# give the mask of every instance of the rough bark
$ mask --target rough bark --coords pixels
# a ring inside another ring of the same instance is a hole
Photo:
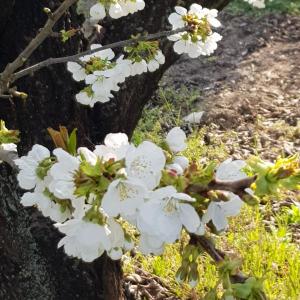
[[[17,186],[14,172],[7,166],[1,163],[0,168],[0,299],[109,299],[113,300],[122,299],[121,278],[122,274],[119,263],[113,262],[105,257],[87,265],[75,259],[68,258],[62,251],[55,248],[60,237],[59,233],[53,229],[51,223],[38,214],[34,209],[24,209],[19,203],[20,191]],[[51,142],[46,132],[47,126],[56,128],[60,125],[67,125],[70,129],[75,127],[79,128],[79,140],[81,145],[90,146],[101,141],[108,132],[124,132],[131,135],[137,123],[143,108],[154,92],[163,73],[178,58],[173,52],[169,43],[163,42],[163,50],[167,57],[166,64],[157,72],[128,79],[114,100],[106,104],[97,104],[94,109],[84,107],[74,101],[74,94],[80,87],[71,78],[64,65],[50,67],[20,80],[16,84],[19,90],[29,94],[29,98],[24,103],[21,99],[0,100],[0,119],[5,119],[9,128],[17,128],[21,130],[21,142],[19,146],[19,154],[25,154],[33,144],[38,143],[51,147]],[[44,6],[54,9],[59,5],[59,0],[1,0],[0,5],[0,71],[17,56],[46,20],[46,15],[41,11]],[[166,29],[168,15],[177,0],[148,0],[146,9],[140,13],[118,21],[108,21],[103,24],[107,29],[103,44],[127,38],[133,33],[147,31],[151,33]],[[55,57],[75,53],[86,48],[86,42],[79,36],[63,45],[55,38],[48,38],[29,60],[28,65],[49,57]],[[57,31],[79,26],[81,19],[74,14],[74,8],[57,24]],[[230,0],[201,1],[210,7],[216,6],[222,8]],[[183,1],[188,4],[193,1]]]

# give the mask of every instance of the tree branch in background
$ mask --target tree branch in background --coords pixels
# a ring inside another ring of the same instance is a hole
[[[15,60],[7,65],[4,70],[1,74],[0,81],[0,95],[8,91],[11,80],[12,74],[18,69],[24,65],[24,64],[35,50],[39,47],[48,36],[51,35],[53,27],[57,22],[63,15],[77,0],[65,0],[54,13],[49,12],[49,18],[44,26],[36,36],[20,54]]]
[[[10,83],[12,83],[18,79],[34,72],[42,68],[50,66],[56,64],[65,63],[71,61],[78,62],[79,58],[83,56],[95,53],[102,50],[108,49],[119,48],[135,44],[136,42],[154,40],[164,38],[168,36],[188,30],[188,28],[182,28],[174,30],[168,31],[164,31],[154,34],[150,34],[136,38],[134,38],[117,42],[100,47],[82,52],[74,55],[62,57],[54,58],[49,58],[34,65],[24,69],[12,75]]]

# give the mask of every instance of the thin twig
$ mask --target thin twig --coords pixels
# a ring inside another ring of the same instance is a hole
[[[139,41],[143,41],[154,40],[159,39],[188,30],[188,28],[182,28],[174,30],[158,32],[160,33],[150,34],[137,38],[129,39],[117,42],[100,47],[82,52],[77,54],[63,57],[53,58],[49,58],[36,64],[22,70],[12,75],[11,83],[20,78],[33,73],[38,70],[45,67],[56,64],[65,63],[71,61],[78,62],[79,58],[85,55],[89,55],[95,53],[99,51],[108,49],[119,48],[127,46],[132,45]]]
[[[58,8],[55,12],[50,14],[46,23],[36,36],[27,46],[14,61],[8,64],[7,65],[1,75],[0,80],[0,94],[4,94],[8,89],[11,82],[11,78],[14,72],[18,69],[24,65],[24,64],[32,54],[43,42],[52,32],[53,27],[57,22],[63,15],[77,0],[65,0]]]

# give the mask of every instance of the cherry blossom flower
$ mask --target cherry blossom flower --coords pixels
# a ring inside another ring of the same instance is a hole
[[[197,4],[192,4],[189,10],[179,6],[175,6],[175,13],[172,13],[169,17],[169,21],[171,24],[173,30],[186,27],[187,26],[192,26],[193,30],[180,33],[168,37],[169,40],[174,41],[174,51],[179,54],[187,53],[191,58],[195,58],[201,55],[209,55],[215,51],[217,47],[217,42],[221,40],[221,36],[211,30],[211,27],[217,27],[221,26],[220,22],[216,19],[217,17],[218,11],[214,9],[210,10],[211,9],[203,8]]]
[[[72,72],[74,79],[78,81],[85,80],[85,84],[89,85],[76,95],[76,99],[79,103],[93,107],[97,102],[104,103],[108,102],[114,96],[110,93],[113,91],[118,91],[120,87],[118,84],[125,81],[126,77],[130,76],[131,70],[131,61],[124,59],[123,55],[118,58],[114,63],[112,60],[116,54],[110,49],[105,49],[89,55],[86,55],[80,58],[84,66],[82,66],[74,62],[68,62],[68,70]],[[93,44],[90,49],[96,49],[101,47],[101,44]]]
[[[90,10],[90,15],[92,20],[94,20],[98,21],[105,18],[106,15],[105,8],[101,3],[97,3],[91,7]]]
[[[219,165],[215,175],[217,180],[225,180],[223,181],[230,180],[240,180],[248,177],[247,176],[244,172],[240,170],[246,166],[246,162],[242,160],[236,160],[232,161],[232,159],[227,159]]]
[[[158,50],[156,54],[153,59],[152,59],[147,63],[147,67],[149,71],[149,72],[153,72],[158,69],[159,69],[159,66],[165,63],[165,57],[162,52],[163,51]]]
[[[108,161],[109,159],[120,160],[124,158],[125,158],[126,153],[130,147],[127,135],[123,133],[111,133],[105,136],[104,145],[96,145],[94,152],[94,153],[105,161]]]
[[[140,181],[134,178],[129,178],[125,180],[120,179],[113,181],[109,186],[107,191],[104,196],[102,200],[102,207],[105,212],[110,216],[115,217],[120,214],[125,217],[128,216],[135,215],[138,208],[144,203],[144,199],[147,194],[147,189],[145,185]]]
[[[165,165],[166,159],[162,150],[162,149],[157,146],[151,142],[145,141],[136,148],[132,147],[128,150],[125,157],[126,170],[127,176],[139,179],[144,182],[148,189],[152,189],[156,187],[159,183],[161,178],[161,172]]]
[[[46,159],[50,157],[50,151],[42,145],[37,144],[33,146],[31,151],[29,151],[28,155],[15,160],[15,164],[21,169],[17,177],[20,187],[24,189],[28,190],[32,189],[43,180],[38,173],[37,169],[42,162]]]
[[[49,172],[53,179],[49,185],[49,189],[57,198],[64,199],[74,199],[74,192],[76,188],[74,180],[76,172],[79,170],[80,162],[79,158],[71,155],[62,149],[57,147],[53,152],[57,159],[57,163],[52,166]]]
[[[65,234],[66,236],[62,238],[58,244],[58,248],[64,246],[65,253],[71,256],[76,257],[81,259],[87,262],[91,262],[102,255],[106,251],[110,251],[112,244],[109,235],[112,233],[107,225],[101,225],[93,223],[78,219],[69,220],[62,224],[59,223],[55,225],[61,233]]]
[[[23,195],[21,199],[21,204],[26,207],[27,206],[36,206],[41,212],[45,217],[49,217],[52,220],[56,222],[63,222],[70,218],[71,218],[71,213],[70,211],[67,207],[63,210],[60,204],[56,203],[51,199],[48,197],[43,193],[37,190],[33,192],[28,192]]]
[[[230,199],[229,201],[219,201],[221,202],[212,201],[209,205],[207,210],[203,216],[201,220],[205,223],[207,223],[211,220],[214,225],[218,231],[225,230],[228,225],[227,217],[230,217],[238,215],[242,206],[243,206],[243,201],[236,195],[230,192],[226,193]]]
[[[107,222],[109,229],[112,233],[108,236],[111,242],[111,248],[107,253],[110,257],[111,259],[116,260],[121,259],[121,258],[123,254],[123,250],[126,242],[125,241],[124,232],[122,228],[113,218],[109,218]]]
[[[15,165],[14,161],[18,158],[17,149],[17,145],[13,143],[4,143],[0,144],[0,164],[3,160],[12,166],[16,166]]]
[[[184,172],[183,168],[181,167],[182,166],[176,163],[173,163],[171,164],[166,165],[166,169],[172,171],[174,174],[174,171],[176,175],[182,175]]]
[[[137,61],[132,63],[131,66],[131,76],[140,75],[143,73],[147,72],[147,68],[148,68],[147,62],[143,59],[141,61]]]
[[[257,8],[261,8],[259,9],[265,8],[265,0],[243,0],[249,3],[251,5]]]
[[[202,111],[198,112],[194,112],[188,115],[183,118],[184,121],[192,124],[199,124],[203,116],[204,112]]]
[[[142,233],[140,237],[139,246],[139,251],[140,251],[145,255],[151,254],[158,255],[162,254],[164,250],[165,242],[161,240],[160,240],[158,236],[149,235],[145,233]]]
[[[181,127],[174,127],[174,128],[170,130],[168,134],[167,133],[166,141],[171,151],[175,153],[185,150],[187,146],[186,145],[185,141],[186,139],[186,135],[182,129],[179,128]]]
[[[180,165],[184,172],[185,169],[186,170],[189,165],[189,161],[187,157],[183,156],[175,156],[173,162],[175,164],[176,164]]]
[[[77,102],[78,102],[84,105],[89,105],[90,107],[94,107],[94,106],[97,102],[104,103],[109,102],[113,96],[112,94],[101,95],[97,95],[93,92],[88,92],[84,90],[75,95]]]
[[[73,62],[68,62],[67,64],[67,68],[72,74],[73,79],[76,81],[81,81],[85,80],[85,79],[87,75],[85,68],[80,65],[80,64]]]
[[[96,20],[98,21],[106,17],[106,7],[108,10],[108,14],[109,14],[111,18],[117,19],[129,15],[127,14],[132,14],[140,10],[143,10],[145,6],[145,2],[142,0],[120,0],[116,1],[111,1],[111,3],[107,2],[105,7],[101,2],[100,2],[93,5],[90,9],[90,13],[92,20]]]
[[[171,243],[180,237],[180,234],[183,226],[190,232],[196,232],[196,231],[200,225],[200,219],[193,206],[185,202],[191,202],[196,201],[188,195],[183,193],[177,193],[176,189],[172,186],[167,186],[154,191],[149,195],[149,199],[142,205],[138,214],[137,225],[140,231],[149,235],[158,236],[161,241]]]
[[[117,19],[129,15],[127,14],[132,14],[140,10],[143,10],[145,6],[145,4],[143,0],[134,0],[136,1],[128,0],[120,0],[122,1],[118,1],[109,6],[109,15],[113,18]]]

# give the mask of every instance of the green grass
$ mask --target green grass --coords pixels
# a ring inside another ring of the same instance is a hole
[[[199,92],[193,90],[189,90],[185,87],[183,87],[178,90],[170,89],[159,89],[151,104],[144,110],[142,117],[133,135],[133,142],[137,144],[146,139],[158,142],[161,136],[167,129],[176,126],[180,126],[182,123],[182,117],[193,111],[192,109],[193,105],[197,100],[199,96]]]
[[[233,218],[231,224],[231,229],[227,234],[225,243],[242,257],[243,261],[243,271],[256,276],[265,278],[265,290],[269,298],[274,300],[297,299],[300,294],[300,252],[296,245],[290,243],[290,239],[289,228],[286,223],[281,223],[269,233],[265,228],[263,223],[261,214],[255,209],[245,208],[242,214],[237,218]]]
[[[231,2],[227,8],[228,11],[234,14],[238,14],[245,13],[259,16],[268,13],[278,13],[299,14],[300,12],[300,0],[277,0],[267,1],[266,7],[265,9],[261,9],[255,8],[251,5],[242,0],[235,0]]]
[[[300,252],[294,244],[290,243],[288,234],[289,228],[282,224],[272,232],[268,232],[265,228],[262,221],[262,217],[258,210],[247,207],[244,208],[240,216],[231,220],[230,229],[225,235],[217,238],[217,244],[220,248],[229,250],[243,260],[243,272],[247,274],[265,278],[264,285],[266,294],[270,300],[298,300],[300,293]],[[196,294],[199,300],[204,296],[207,291],[215,285],[218,279],[215,265],[212,262],[207,256],[203,256],[199,268],[200,279],[197,287],[193,291],[187,284],[178,284],[175,279],[175,274],[181,263],[180,252],[182,245],[179,243],[168,246],[162,256],[146,256],[138,255],[126,263],[130,265],[141,265],[144,270],[160,277],[180,299],[187,299],[192,294]]]
[[[275,217],[277,225],[267,229],[263,222],[263,217],[258,208],[244,207],[241,214],[230,221],[230,228],[225,235],[216,238],[217,245],[221,249],[230,251],[234,256],[242,259],[243,263],[242,267],[245,274],[263,277],[266,294],[272,300],[299,300],[300,290],[300,252],[296,245],[291,242],[291,233],[288,224],[299,220],[298,211],[284,211]],[[181,263],[180,254],[184,244],[188,241],[184,235],[182,240],[176,244],[167,246],[163,256],[144,256],[138,253],[134,258],[127,258],[124,267],[125,273],[133,272],[135,266],[141,266],[145,271],[160,277],[180,299],[200,299],[215,285],[218,280],[216,267],[209,257],[205,255],[201,258],[201,263],[199,267],[200,280],[198,286],[193,290],[186,284],[178,284],[175,279],[175,274]],[[182,124],[181,118],[192,111],[192,107],[199,95],[195,92],[183,88],[177,91],[170,89],[165,90],[161,89],[155,99],[153,104],[144,111],[143,116],[134,134],[134,142],[138,143],[145,139],[149,139],[158,142],[172,126],[177,126]],[[199,128],[195,127],[187,142],[189,146],[185,153],[190,159],[210,159],[225,160],[229,155],[223,141],[234,137],[235,133],[229,131],[224,133],[222,140],[213,136],[214,127],[207,127]],[[265,215],[273,215],[270,205],[266,205]],[[209,133],[211,137],[209,144],[205,144],[205,137]],[[280,195],[283,200],[285,195]]]

